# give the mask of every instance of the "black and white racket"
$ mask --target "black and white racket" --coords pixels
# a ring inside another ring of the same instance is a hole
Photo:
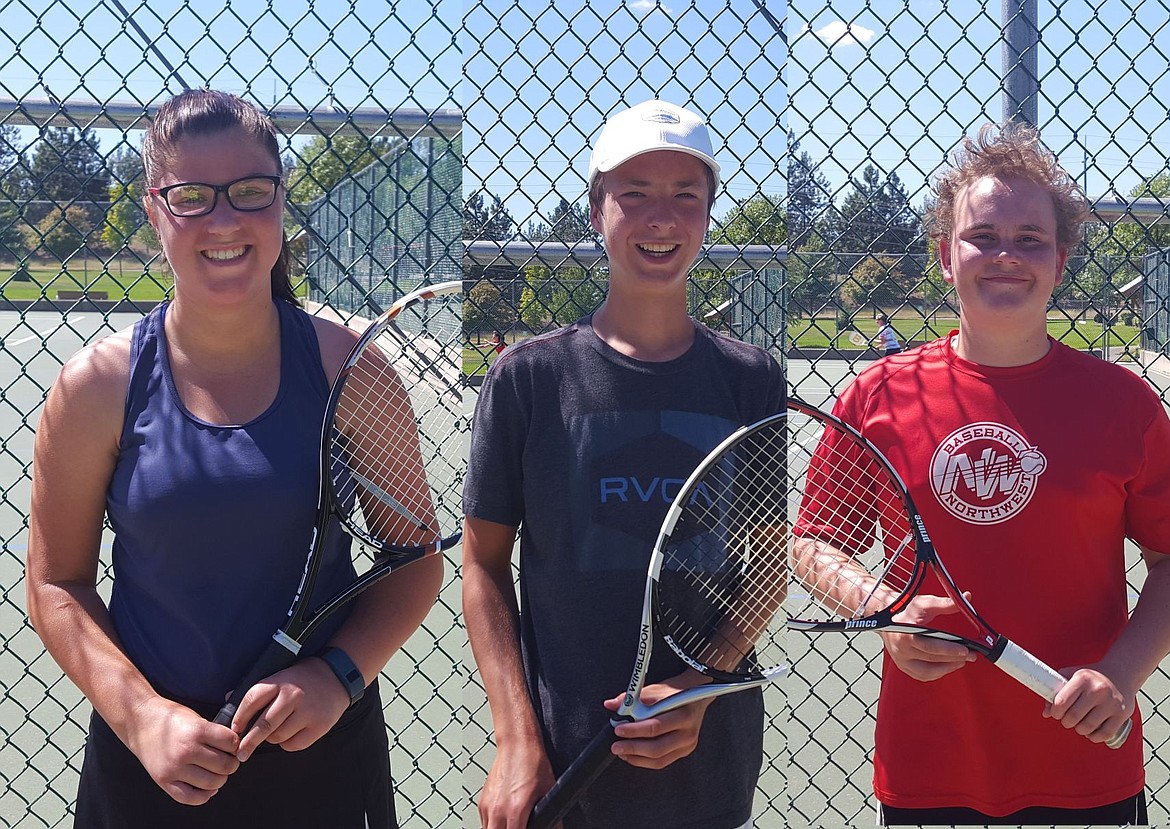
[[[286,619],[248,672],[243,676],[214,721],[229,726],[244,695],[257,682],[294,663],[303,644],[327,617],[377,582],[406,565],[454,546],[461,538],[459,495],[463,470],[465,427],[460,390],[462,366],[462,282],[453,281],[423,287],[402,297],[367,327],[352,348],[331,387],[321,433],[319,498],[315,526],[303,574]],[[322,600],[313,595],[325,543],[335,520],[359,544],[352,544],[357,578],[345,588]]]
[[[811,632],[893,631],[917,634],[959,643],[987,658],[1007,674],[1051,703],[1067,680],[1023,648],[995,631],[976,611],[945,569],[902,479],[881,452],[850,425],[801,401],[789,400],[787,413],[774,424],[787,444],[788,516],[793,528],[791,550],[793,588],[788,599],[790,629]],[[897,618],[917,596],[942,596],[953,601],[959,612],[937,617],[930,625],[906,624]],[[1118,749],[1130,734],[1130,720],[1105,745]]]
[[[696,701],[763,685],[787,672],[781,636],[785,625],[780,613],[787,585],[783,455],[765,439],[752,426],[735,431],[701,462],[676,495],[662,524],[650,558],[634,671],[618,711],[534,808],[527,829],[546,829],[556,825],[615,757],[610,750],[617,738],[613,730],[621,723],[647,719]],[[648,706],[641,701],[654,640],[658,634],[685,663],[713,681],[680,692]]]

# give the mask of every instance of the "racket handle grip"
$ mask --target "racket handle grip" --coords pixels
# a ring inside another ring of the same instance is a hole
[[[240,703],[248,691],[260,681],[292,664],[296,658],[296,654],[274,637],[258,659],[233,690],[227,702],[214,717],[213,722],[221,725],[230,726]]]
[[[1007,639],[1004,648],[994,662],[999,668],[1051,703],[1059,690],[1068,682],[1062,675],[1024,649]],[[1127,720],[1113,737],[1106,741],[1105,745],[1112,749],[1120,748],[1126,741],[1132,728],[1132,720]]]
[[[618,738],[615,733],[616,723],[611,721],[598,733],[572,764],[535,806],[527,824],[527,829],[552,829],[576,803],[589,786],[615,758],[610,749]]]

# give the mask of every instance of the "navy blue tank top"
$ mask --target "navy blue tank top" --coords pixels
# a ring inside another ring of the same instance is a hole
[[[181,402],[171,372],[163,326],[167,304],[158,306],[134,326],[130,362],[130,379],[120,451],[107,496],[107,513],[115,534],[112,555],[114,581],[109,608],[116,629],[131,660],[160,692],[181,700],[220,703],[283,622],[300,578],[311,537],[317,499],[320,433],[328,387],[311,318],[299,308],[278,300],[281,335],[281,374],[278,393],[268,409],[248,424],[212,425],[192,415]],[[331,547],[318,579],[316,595],[330,595],[354,577],[346,535],[335,528],[329,535]],[[344,620],[344,611],[327,621],[301,653],[313,654]]]

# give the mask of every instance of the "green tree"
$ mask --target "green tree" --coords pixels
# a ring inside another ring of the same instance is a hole
[[[379,137],[369,138],[362,136],[337,135],[315,137],[301,150],[288,177],[290,200],[297,204],[306,204],[321,197],[345,177],[354,175],[380,159],[387,157],[396,144],[402,142]]]
[[[465,333],[480,333],[484,331],[507,331],[513,327],[517,318],[515,309],[505,302],[499,289],[489,281],[481,281],[474,285],[468,293],[468,301],[464,305],[463,322]]]
[[[140,150],[123,143],[107,156],[108,171],[112,182],[135,188],[137,192],[145,192],[144,175],[144,169]]]
[[[485,204],[485,191],[477,190],[468,197],[463,206],[462,239],[467,240],[481,240],[504,241],[511,239],[515,232],[515,221],[497,196],[491,195],[491,206]]]
[[[86,226],[92,228],[102,221],[108,194],[109,176],[104,157],[100,153],[95,131],[91,128],[48,127],[34,148],[29,163],[29,186],[26,192],[30,202],[25,207],[25,219],[29,226],[39,227],[45,218],[55,213],[54,225],[60,221],[60,207],[67,205],[81,205],[87,214]]]
[[[799,319],[804,313],[812,317],[834,303],[834,295],[838,281],[835,268],[837,257],[825,252],[825,247],[819,233],[814,231],[806,240],[805,247],[797,249],[790,248],[786,266],[788,301],[787,312],[790,317]]]
[[[766,195],[757,195],[735,205],[721,221],[716,222],[710,238],[713,243],[742,245],[757,244],[780,246],[788,240],[787,225],[780,198]]]
[[[143,226],[149,227],[139,198],[135,194],[138,185],[127,185],[117,180],[110,188],[110,206],[106,213],[101,232],[101,238],[106,248],[115,253],[123,252],[127,248]],[[119,270],[121,273],[121,261],[119,257]]]
[[[1086,226],[1084,242],[1071,252],[1066,283],[1058,287],[1058,296],[1092,301],[1107,305],[1122,302],[1115,290],[1143,274],[1143,258],[1147,253],[1166,249],[1170,244],[1170,226],[1129,221],[1111,224],[1093,223]],[[1162,173],[1142,181],[1130,190],[1129,199],[1155,198],[1170,205],[1170,173]]]
[[[15,201],[24,197],[29,187],[28,173],[20,146],[21,142],[19,129],[15,126],[7,124],[0,124],[0,199]]]
[[[854,311],[868,303],[876,307],[897,304],[905,297],[904,278],[900,270],[900,261],[897,257],[876,255],[870,255],[863,258],[852,270],[849,278],[840,288],[841,301],[846,308]]]
[[[827,177],[821,174],[809,154],[802,150],[798,155],[799,141],[790,135],[788,154],[789,161],[787,176],[788,189],[787,200],[787,216],[789,248],[793,250],[807,247],[812,240],[818,226],[824,219],[826,212],[831,205],[830,183]]]
[[[549,307],[551,294],[542,298],[542,293],[550,275],[549,269],[542,266],[532,266],[525,269],[525,275],[526,287],[521,291],[520,310],[520,318],[527,329],[535,333],[543,331],[549,324],[552,319],[552,313]]]
[[[27,190],[27,173],[20,147],[20,132],[17,127],[0,123],[0,259],[23,259],[25,248],[21,232],[22,218],[19,204]]]
[[[39,250],[52,257],[64,261],[79,253],[86,253],[90,243],[98,241],[95,226],[87,209],[77,204],[55,207],[34,227],[26,230],[26,243],[29,249],[35,253]]]
[[[549,241],[557,241],[569,245],[574,245],[583,241],[591,241],[595,244],[600,244],[600,237],[594,230],[590,221],[588,208],[580,205],[572,204],[562,197],[551,216],[549,225],[537,222],[530,222],[528,236],[532,242]]]
[[[507,241],[515,235],[515,221],[497,196],[491,196],[491,205],[486,205],[485,191],[479,190],[468,197],[464,203],[462,221],[462,240],[475,240]],[[493,281],[501,285],[515,286],[518,276],[518,269],[511,265],[498,265],[486,266],[465,262],[463,266],[464,278],[478,283],[482,280]],[[471,313],[477,313],[474,291],[468,306]],[[504,326],[490,324],[494,328],[506,328],[511,326],[515,319]],[[511,299],[516,300],[515,289],[511,288],[509,295]]]
[[[570,323],[591,312],[599,306],[603,298],[603,288],[581,268],[565,267],[554,272],[545,266],[535,265],[525,268],[526,286],[521,293],[520,308],[520,319],[529,330],[537,333],[546,329]]]
[[[892,173],[883,181],[878,170],[872,165],[866,165],[860,180],[853,179],[853,190],[847,194],[835,216],[831,219],[828,238],[834,250],[851,253],[866,254],[880,253],[903,254],[916,252],[916,244],[921,235],[917,216],[909,206],[908,197],[896,173]]]
[[[110,176],[104,158],[100,153],[95,131],[89,127],[79,131],[69,127],[48,127],[35,148],[30,165],[30,171],[36,190],[35,198],[46,199],[60,203],[87,202],[106,201]]]
[[[552,287],[551,300],[552,322],[559,326],[567,325],[596,310],[604,299],[604,294],[600,286],[584,269],[572,267],[559,269],[550,283]]]

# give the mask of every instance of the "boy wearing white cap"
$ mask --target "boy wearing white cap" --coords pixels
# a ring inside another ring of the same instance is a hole
[[[463,591],[466,627],[492,711],[498,752],[477,805],[485,829],[523,826],[534,804],[608,719],[629,679],[649,552],[672,495],[702,457],[732,430],[780,409],[785,393],[782,371],[766,352],[710,331],[687,316],[686,278],[704,240],[720,172],[703,119],[670,103],[652,100],[611,116],[595,143],[589,167],[590,220],[604,240],[609,262],[609,293],[598,311],[569,326],[512,346],[492,365],[477,402],[464,496]],[[566,829],[637,826],[733,829],[750,823],[753,794],[762,759],[762,701],[759,693],[743,692],[618,727],[614,753],[623,761],[610,765],[564,821]],[[655,647],[646,701],[704,681],[663,647]],[[520,535],[520,612],[512,582],[511,556],[518,528]]]

